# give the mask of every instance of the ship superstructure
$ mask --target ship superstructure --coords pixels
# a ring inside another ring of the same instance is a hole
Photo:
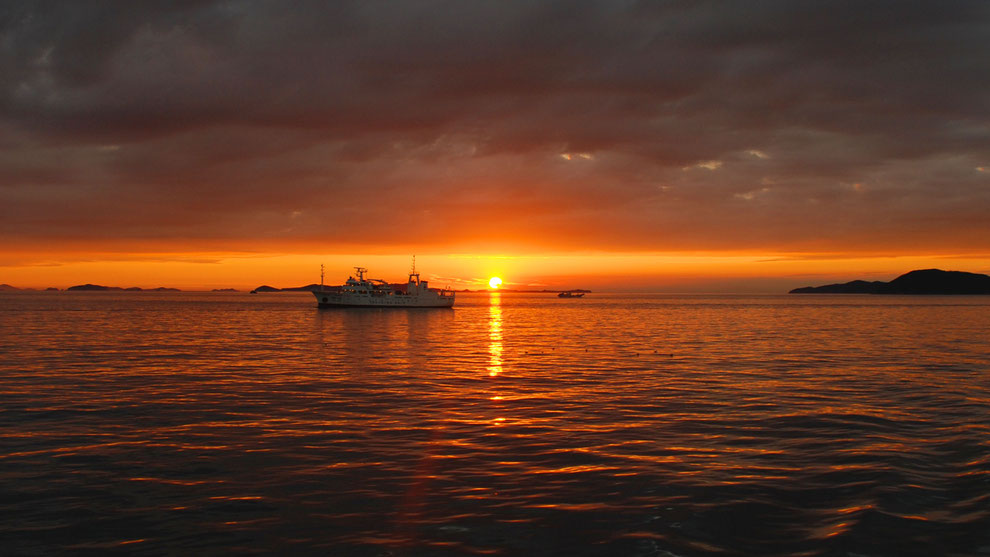
[[[323,272],[321,266],[321,285],[319,289],[312,291],[320,307],[410,307],[437,308],[452,307],[455,300],[455,292],[448,288],[439,289],[429,287],[428,281],[421,280],[420,275],[415,269],[415,262],[406,283],[390,283],[380,279],[366,278],[367,268],[355,267],[356,278],[351,275],[344,284],[339,286],[323,286]]]

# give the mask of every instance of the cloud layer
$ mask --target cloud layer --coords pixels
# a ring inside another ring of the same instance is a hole
[[[974,2],[461,2],[53,2],[7,3],[0,12],[0,235],[8,245],[71,241],[110,245],[122,241],[237,249],[256,244],[344,249],[761,250],[804,252],[986,252],[990,247],[990,3]]]

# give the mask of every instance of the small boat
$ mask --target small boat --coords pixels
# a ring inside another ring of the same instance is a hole
[[[349,277],[342,286],[323,286],[323,269],[321,265],[321,283],[319,289],[312,291],[318,302],[319,307],[385,307],[448,308],[453,306],[455,299],[455,292],[448,288],[441,289],[429,287],[428,281],[421,280],[420,274],[415,271],[415,262],[406,283],[389,283],[380,279],[366,278],[367,268],[355,267],[357,278]]]
[[[565,291],[558,293],[558,297],[563,298],[579,298],[583,297],[585,293],[581,292]]]

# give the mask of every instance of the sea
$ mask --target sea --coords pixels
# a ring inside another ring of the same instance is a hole
[[[830,295],[682,295],[594,293],[575,300],[544,293],[459,293],[454,309],[319,309],[309,293],[0,292],[0,555],[226,555],[263,554],[369,556],[819,556],[990,555],[990,297]]]

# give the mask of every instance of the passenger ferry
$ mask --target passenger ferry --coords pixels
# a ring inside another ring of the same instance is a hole
[[[384,280],[364,277],[368,270],[362,267],[355,267],[357,278],[350,276],[342,286],[324,286],[324,269],[321,265],[321,283],[319,289],[312,291],[318,302],[319,307],[387,307],[448,308],[453,306],[455,299],[455,292],[449,288],[439,289],[429,287],[428,281],[422,280],[416,271],[414,262],[406,283],[389,283]]]

